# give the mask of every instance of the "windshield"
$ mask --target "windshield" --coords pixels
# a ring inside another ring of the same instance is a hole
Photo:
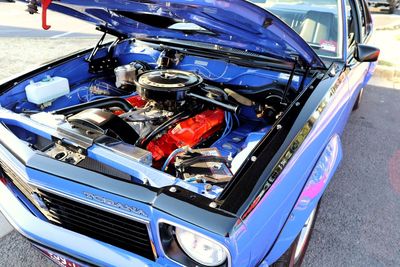
[[[336,58],[341,56],[341,52],[342,42],[339,19],[338,20],[339,8],[338,0],[249,0],[249,1],[269,11],[278,17],[292,28],[314,49],[319,56],[326,57],[332,57]]]

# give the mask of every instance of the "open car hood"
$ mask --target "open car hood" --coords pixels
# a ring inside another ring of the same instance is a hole
[[[103,0],[64,0],[62,1],[55,1],[50,4],[49,8],[56,11],[91,22],[130,37],[139,38],[163,38],[210,43],[215,45],[250,51],[290,61],[297,60],[301,65],[317,68],[325,68],[324,63],[307,43],[293,30],[278,18],[267,11],[249,2],[240,0]],[[48,19],[51,25],[51,18]]]

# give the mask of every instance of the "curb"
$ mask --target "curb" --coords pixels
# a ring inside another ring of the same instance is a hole
[[[377,65],[376,69],[375,70],[374,75],[379,76],[377,77],[383,78],[387,80],[394,81],[400,80],[400,67],[396,66],[397,67],[392,67]]]
[[[5,236],[13,230],[13,228],[12,227],[1,213],[0,211],[0,239]]]
[[[393,24],[388,26],[376,28],[376,31],[392,31],[400,29],[400,24]]]

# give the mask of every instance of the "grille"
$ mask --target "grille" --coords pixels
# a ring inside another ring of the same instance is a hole
[[[42,190],[38,190],[28,185],[10,168],[0,160],[0,167],[8,179],[40,210],[51,223],[84,235],[104,242],[134,253],[151,260],[156,260],[153,251],[146,223],[139,222],[74,201]],[[32,197],[32,192],[36,192],[42,199],[48,209],[47,211],[41,208]]]
[[[39,190],[39,194],[49,210],[45,215],[53,224],[58,225],[62,227],[110,244],[152,260],[155,260],[149,235],[146,223],[139,222],[111,213],[61,197],[57,195]]]

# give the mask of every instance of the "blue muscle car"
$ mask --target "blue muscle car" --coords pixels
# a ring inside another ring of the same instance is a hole
[[[341,134],[351,111],[359,106],[363,90],[373,72],[380,50],[367,44],[372,32],[372,20],[365,0],[108,0],[42,0],[29,2],[29,11],[33,13],[40,8],[44,29],[51,27],[51,16],[47,17],[47,8],[91,22],[104,34],[94,48],[70,55],[3,82],[0,86],[0,210],[14,227],[43,253],[62,266],[299,266],[304,256],[316,216],[319,202],[342,157]],[[115,37],[112,43],[103,42],[107,34]]]

